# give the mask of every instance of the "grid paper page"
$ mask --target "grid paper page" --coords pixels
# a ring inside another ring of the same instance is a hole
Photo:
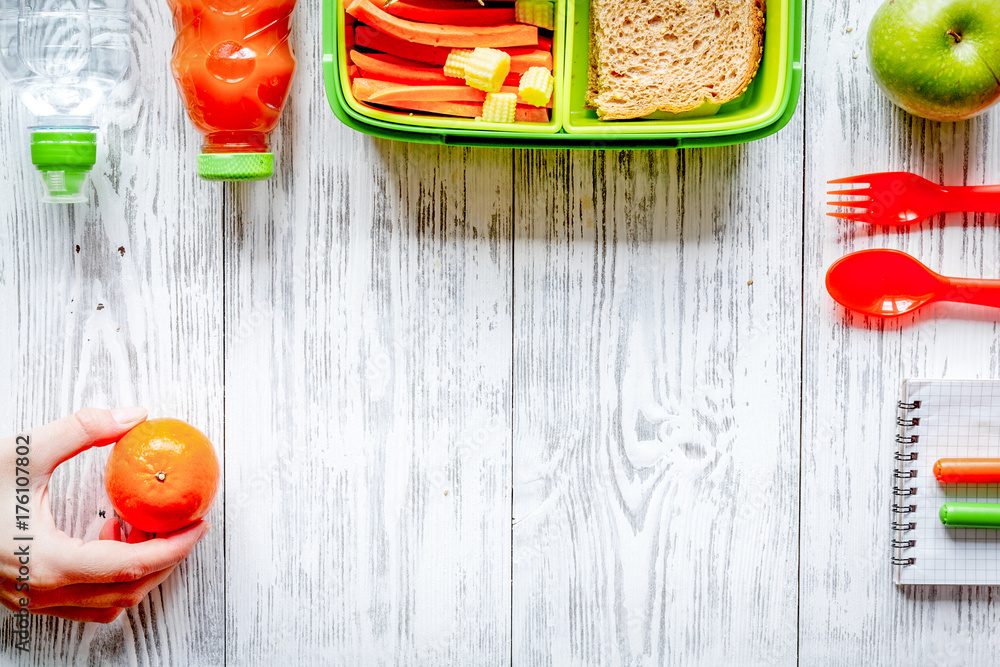
[[[893,522],[916,524],[910,530],[893,530],[894,539],[902,542],[914,541],[913,547],[893,548],[895,558],[914,559],[913,564],[896,566],[896,582],[903,584],[1000,584],[1000,530],[946,528],[939,519],[939,509],[946,502],[1000,502],[1000,484],[941,484],[933,476],[933,466],[938,459],[969,457],[1000,458],[1000,381],[906,380],[903,387],[903,403],[920,402],[919,407],[897,411],[902,420],[919,418],[919,425],[900,425],[900,455],[918,454],[915,461],[894,461],[894,468],[904,472],[916,470],[916,478],[892,479],[896,489],[917,488],[915,495],[892,495],[892,502],[906,508],[916,506],[912,513],[893,513]],[[912,444],[904,441],[916,435],[918,440]]]

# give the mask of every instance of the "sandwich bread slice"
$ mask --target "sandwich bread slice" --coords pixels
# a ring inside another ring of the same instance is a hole
[[[763,51],[765,0],[591,0],[590,11],[591,26],[590,72],[587,102],[603,121],[639,118],[660,111],[679,113],[693,110],[704,103],[721,104],[733,100],[744,92],[757,71]]]

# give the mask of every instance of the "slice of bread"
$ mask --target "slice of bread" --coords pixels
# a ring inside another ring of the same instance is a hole
[[[602,120],[613,120],[639,118],[658,111],[677,113],[693,110],[706,102],[720,105],[743,94],[756,72],[762,55],[764,34],[764,0],[591,0],[591,58],[596,77],[596,89],[587,98]]]

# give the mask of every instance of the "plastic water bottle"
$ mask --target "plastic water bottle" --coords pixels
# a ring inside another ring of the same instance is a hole
[[[96,127],[93,121],[94,113],[128,69],[131,53],[129,0],[0,0],[0,70],[16,94],[37,120],[30,128],[32,162],[41,173],[46,189],[45,201],[60,203],[85,202],[84,186],[89,172],[96,161]]]

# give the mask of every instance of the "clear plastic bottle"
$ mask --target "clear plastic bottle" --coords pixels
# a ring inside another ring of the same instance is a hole
[[[16,94],[37,120],[30,128],[32,162],[41,172],[47,194],[44,201],[60,203],[86,202],[84,191],[87,175],[96,161],[96,130],[92,116],[127,71],[131,59],[130,0],[0,0],[0,70]]]

